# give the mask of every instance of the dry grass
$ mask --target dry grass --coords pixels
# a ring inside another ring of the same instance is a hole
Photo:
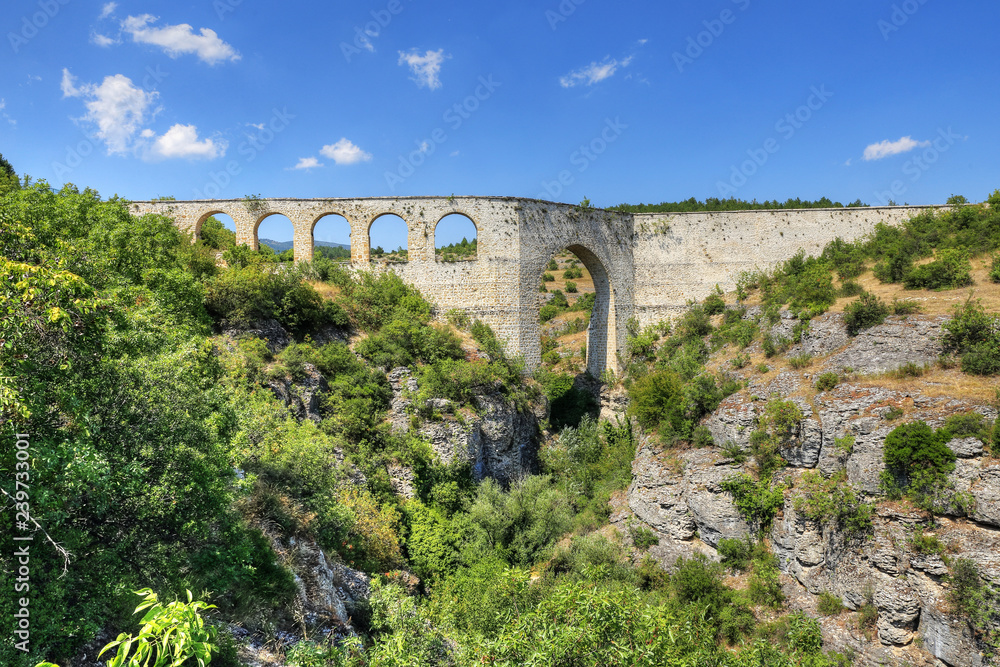
[[[893,390],[906,393],[917,393],[934,398],[948,398],[961,399],[980,404],[988,404],[995,401],[998,382],[996,377],[984,377],[968,375],[956,369],[944,369],[931,367],[923,377],[899,379],[884,375],[866,377],[862,380],[864,384]]]
[[[895,299],[916,303],[920,306],[924,314],[935,315],[950,315],[954,307],[965,301],[971,292],[977,299],[981,299],[985,308],[992,312],[1000,312],[1000,284],[992,283],[988,277],[989,267],[987,258],[972,260],[973,269],[971,273],[974,282],[973,286],[959,289],[935,291],[929,290],[905,290],[901,284],[883,284],[874,277],[869,270],[856,281],[866,290],[874,294],[887,303],[891,303]],[[830,310],[834,312],[842,312],[845,306],[857,297],[839,298]]]
[[[341,289],[331,284],[320,281],[307,281],[324,299],[332,299],[341,293]]]

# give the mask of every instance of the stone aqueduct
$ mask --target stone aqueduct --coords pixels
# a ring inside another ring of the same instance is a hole
[[[419,289],[434,304],[439,315],[457,307],[491,325],[513,354],[523,354],[530,368],[540,363],[538,282],[550,258],[565,247],[578,255],[593,277],[597,296],[588,337],[588,369],[597,376],[604,368],[617,369],[619,356],[625,348],[627,322],[634,317],[644,325],[677,315],[689,300],[704,298],[717,285],[729,291],[742,271],[775,266],[802,248],[813,254],[837,236],[850,240],[871,232],[877,223],[898,224],[926,207],[886,207],[847,209],[764,210],[729,212],[666,214],[629,214],[513,197],[400,197],[396,198],[163,201],[133,201],[132,214],[156,213],[171,217],[180,229],[197,237],[203,222],[212,214],[225,213],[235,221],[238,242],[258,248],[257,228],[266,217],[282,213],[294,225],[294,253],[297,260],[312,260],[314,227],[321,218],[332,213],[343,216],[350,223],[351,264],[358,270],[392,270]],[[435,228],[442,217],[457,213],[467,216],[477,228],[478,254],[476,261],[442,262],[435,259]],[[408,226],[408,263],[388,264],[371,261],[369,231],[376,219],[391,214],[401,217]]]

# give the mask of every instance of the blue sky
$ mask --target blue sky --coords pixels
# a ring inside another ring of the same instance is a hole
[[[4,31],[0,60],[0,150],[20,173],[58,185],[67,182],[136,200],[169,194],[180,199],[262,196],[329,197],[412,195],[516,195],[576,203],[587,197],[597,206],[730,195],[745,199],[830,198],[844,202],[938,204],[955,192],[978,202],[999,186],[1000,4],[992,0],[847,0],[831,3],[724,0],[671,2],[576,0],[433,5],[410,0],[321,3],[220,0],[169,2],[7,1],[0,10]]]

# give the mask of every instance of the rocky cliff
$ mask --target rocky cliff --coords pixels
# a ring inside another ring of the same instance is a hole
[[[938,341],[943,318],[917,316],[893,318],[850,339],[838,313],[819,317],[787,356],[813,355],[808,367],[795,369],[775,358],[772,369],[727,370],[746,382],[745,388],[728,398],[704,422],[716,446],[683,450],[665,448],[652,436],[644,436],[632,468],[634,479],[627,493],[627,508],[615,516],[621,524],[632,515],[658,534],[660,541],[649,553],[669,569],[677,557],[700,552],[716,559],[719,539],[745,537],[751,530],[720,483],[749,466],[737,452],[749,450],[751,435],[770,397],[793,400],[803,415],[789,444],[779,451],[788,464],[773,480],[785,486],[783,506],[765,536],[783,571],[790,604],[815,612],[819,593],[836,595],[852,613],[872,604],[878,610],[874,633],[866,633],[854,613],[825,617],[822,624],[829,647],[856,655],[855,665],[909,664],[966,667],[995,664],[982,654],[987,651],[966,620],[949,613],[950,562],[958,558],[972,560],[987,586],[1000,586],[1000,464],[981,440],[973,437],[954,438],[948,445],[958,457],[949,481],[954,502],[934,516],[904,502],[891,502],[879,493],[885,438],[898,424],[918,420],[940,427],[948,416],[976,411],[991,420],[998,414],[986,401],[954,397],[931,378],[892,383],[884,375],[909,363],[911,368],[934,362],[942,352]],[[861,498],[874,504],[871,529],[865,535],[851,535],[834,523],[812,521],[795,509],[804,474],[816,470],[827,479],[839,473]],[[825,392],[814,387],[818,373],[837,372],[842,382]],[[786,315],[772,330],[777,335],[794,324]],[[942,548],[921,550],[915,536]]]

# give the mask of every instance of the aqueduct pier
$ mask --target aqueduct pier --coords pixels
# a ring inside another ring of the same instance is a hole
[[[538,282],[551,256],[567,248],[577,255],[592,275],[597,295],[588,336],[588,369],[597,376],[605,368],[617,369],[619,354],[625,351],[627,321],[634,316],[643,326],[679,314],[690,299],[703,299],[718,285],[729,291],[742,271],[772,268],[801,249],[812,255],[837,236],[850,241],[871,232],[878,222],[895,225],[931,207],[883,207],[840,209],[765,210],[666,214],[630,214],[514,197],[399,197],[342,199],[248,199],[184,201],[137,201],[130,204],[133,215],[160,214],[171,218],[180,229],[197,237],[205,220],[213,214],[228,214],[236,224],[237,241],[257,249],[259,223],[275,213],[288,217],[294,228],[295,260],[308,261],[313,257],[313,231],[319,219],[332,214],[343,216],[350,225],[351,264],[358,270],[391,270],[416,287],[435,305],[438,315],[457,308],[489,324],[513,354],[523,354],[530,368],[540,363]],[[453,213],[468,217],[477,229],[478,255],[475,261],[443,262],[435,258],[435,232],[438,221]],[[374,221],[387,214],[401,217],[408,227],[408,262],[388,264],[371,260],[369,231]]]

